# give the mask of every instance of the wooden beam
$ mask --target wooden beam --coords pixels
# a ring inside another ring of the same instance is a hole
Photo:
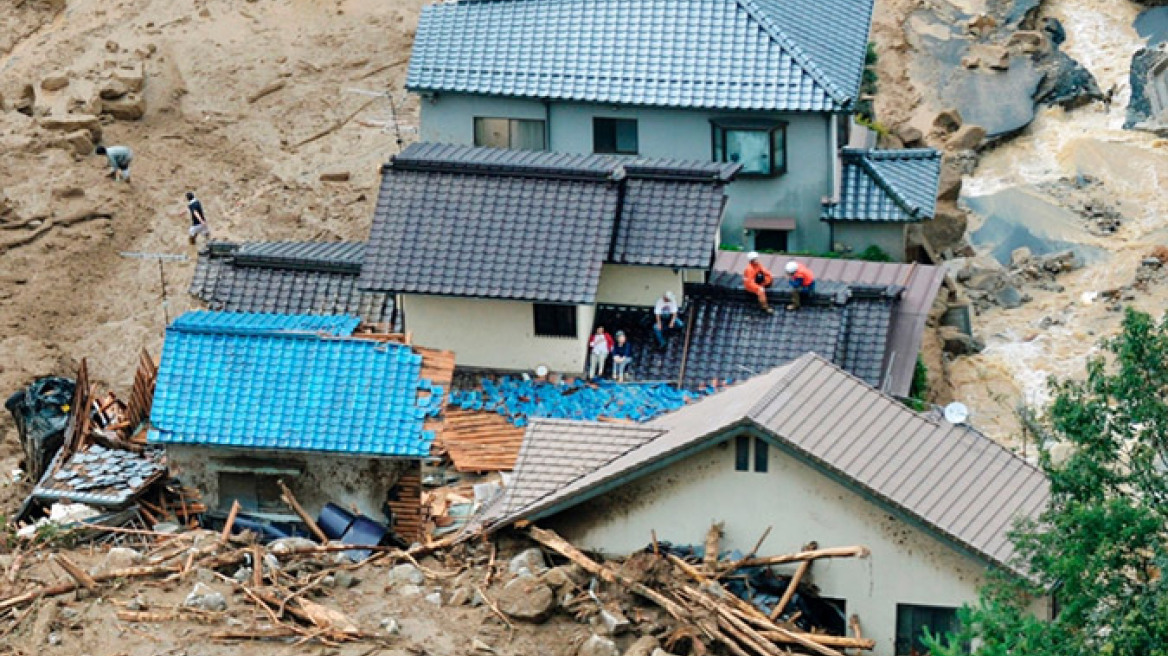
[[[298,502],[290,490],[281,479],[277,483],[281,491],[281,499],[297,514],[320,543],[327,544],[329,541],[328,537]]]
[[[766,566],[826,558],[834,558],[853,557],[864,558],[870,555],[870,551],[865,546],[852,546],[805,551],[793,554],[775,556],[752,558],[736,564],[740,567],[747,567]]]
[[[802,561],[790,581],[787,587],[779,601],[774,607],[769,616],[772,621],[778,619],[795,594],[799,584],[810,568],[814,560]],[[819,544],[812,542],[804,547],[803,553],[816,550]]]

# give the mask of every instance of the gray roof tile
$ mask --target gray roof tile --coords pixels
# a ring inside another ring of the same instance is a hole
[[[590,465],[603,456],[596,452],[589,460],[590,472],[566,482],[566,471],[536,495],[515,489],[506,494],[517,502],[496,510],[489,521],[496,526],[558,512],[591,498],[597,490],[628,480],[652,464],[708,440],[712,445],[730,427],[748,423],[807,461],[875,500],[907,515],[988,561],[1009,567],[1014,550],[1007,533],[1019,517],[1035,518],[1050,497],[1049,484],[1042,472],[975,430],[914,412],[814,354],[799,359],[641,426],[664,432],[630,449],[626,443],[599,443],[610,455],[600,466]],[[543,480],[531,463],[552,461],[560,457],[558,446],[582,440],[594,424],[582,424],[557,427],[554,439],[537,438],[525,446],[515,470],[514,489],[534,478]]]
[[[406,83],[414,91],[451,92],[670,107],[796,111],[833,111],[847,107],[857,97],[872,10],[872,0],[591,0],[514,0],[489,2],[469,1],[429,5],[420,17]]]
[[[199,254],[189,293],[207,303],[210,309],[231,312],[295,314],[351,314],[373,323],[391,323],[394,319],[392,297],[383,293],[363,292],[357,288],[357,275],[364,244],[349,242],[259,242],[239,244],[216,242]]]
[[[362,288],[393,292],[482,297],[572,304],[593,302],[603,262],[680,267],[707,267],[725,200],[724,187],[740,166],[669,160],[623,160],[608,156],[491,149],[425,143],[411,145],[386,166],[360,283]]]
[[[842,162],[840,201],[836,204],[825,204],[822,217],[826,220],[914,222],[933,218],[940,177],[941,157],[938,151],[931,149],[872,150],[844,149],[841,156]]]

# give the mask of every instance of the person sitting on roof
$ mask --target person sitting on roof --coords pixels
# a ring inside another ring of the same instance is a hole
[[[774,310],[769,306],[766,294],[766,290],[773,285],[773,276],[770,271],[763,266],[759,259],[759,254],[751,251],[748,255],[748,264],[743,274],[744,286],[747,292],[755,295],[758,299],[759,304],[763,311],[773,314]]]
[[[685,326],[679,317],[679,309],[672,291],[665,291],[662,296],[656,302],[654,309],[655,322],[654,327],[654,332],[659,348],[664,349],[666,345],[666,331],[676,328],[680,329]]]
[[[613,368],[613,378],[619,382],[625,382],[626,370],[632,359],[631,354],[631,344],[627,341],[627,337],[623,331],[617,331],[615,335],[616,340],[615,345],[612,350]]]
[[[792,290],[791,304],[787,306],[787,310],[798,310],[803,299],[809,300],[815,289],[815,278],[810,269],[801,263],[791,260],[786,265],[785,270],[789,277],[789,283]]]

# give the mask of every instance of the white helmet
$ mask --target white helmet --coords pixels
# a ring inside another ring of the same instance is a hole
[[[747,254],[748,261],[754,261],[758,259],[759,257],[759,253],[757,252],[752,251]]]
[[[786,264],[785,269],[788,274],[793,274],[797,271],[798,267],[796,261],[792,260]]]

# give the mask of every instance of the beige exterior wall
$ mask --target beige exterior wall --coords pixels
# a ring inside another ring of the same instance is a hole
[[[666,290],[672,291],[679,300],[683,298],[683,274],[686,270],[661,267],[603,264],[597,292],[597,303],[604,304],[640,306],[653,306]]]
[[[400,296],[405,319],[405,329],[412,333],[414,343],[421,346],[455,351],[458,366],[519,370],[530,370],[541,364],[556,372],[577,374],[584,372],[588,331],[592,326],[595,310],[590,306],[577,306],[577,338],[539,337],[534,335],[533,304],[528,302],[415,295]]]
[[[823,547],[862,545],[872,549],[869,559],[818,560],[810,569],[810,581],[819,586],[822,596],[846,600],[846,613],[859,615],[863,635],[877,640],[874,656],[894,656],[897,604],[955,607],[975,601],[988,566],[885,510],[771,445],[767,473],[737,472],[734,467],[735,448],[731,439],[541,522],[553,527],[579,547],[614,554],[626,554],[646,547],[654,530],[658,539],[680,544],[700,544],[712,522],[726,523],[722,548],[749,551],[768,525],[774,527],[760,553],[775,554],[794,552],[811,540]],[[1035,604],[1035,612],[1046,612],[1044,602]]]

